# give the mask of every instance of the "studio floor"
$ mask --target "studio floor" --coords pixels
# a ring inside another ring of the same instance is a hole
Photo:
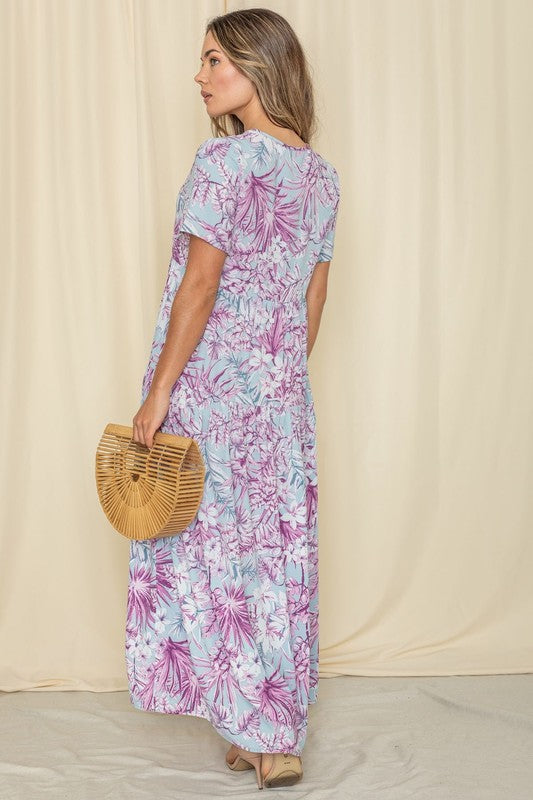
[[[288,788],[263,790],[267,797],[368,800],[529,800],[533,797],[533,674],[435,677],[345,677],[320,679],[318,702],[309,708],[308,735],[302,758],[304,774],[301,782]],[[234,773],[224,765],[224,755],[229,745],[204,718],[139,711],[131,705],[128,692],[29,691],[0,693],[0,797],[4,800],[112,800],[157,800],[192,797],[202,800],[224,797],[257,798],[254,770]]]

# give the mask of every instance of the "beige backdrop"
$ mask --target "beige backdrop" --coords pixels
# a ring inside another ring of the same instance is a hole
[[[313,67],[321,132],[313,147],[338,168],[342,192],[328,298],[309,368],[318,418],[321,675],[435,675],[533,672],[532,585],[533,349],[532,86],[533,5],[527,0],[372,0],[293,0],[263,4],[285,15],[299,33]],[[142,380],[170,257],[176,197],[199,143],[212,134],[195,82],[205,21],[217,13],[261,3],[182,0],[5,0],[0,5],[2,298],[1,303],[2,447],[0,585],[0,689],[125,689],[124,636],[129,544],[108,523],[98,503],[94,478],[95,449],[107,421],[130,423],[139,406]]]

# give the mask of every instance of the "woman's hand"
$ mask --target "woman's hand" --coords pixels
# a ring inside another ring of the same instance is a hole
[[[152,387],[149,392],[144,402],[133,419],[133,441],[141,443],[151,449],[153,445],[153,438],[167,414],[170,403],[170,390]]]

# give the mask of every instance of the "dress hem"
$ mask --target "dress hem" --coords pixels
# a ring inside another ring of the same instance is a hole
[[[230,743],[245,749],[237,738],[221,731],[215,726],[208,715],[192,710],[186,711],[182,710],[178,711],[161,711],[157,709],[146,708],[134,700],[130,693],[130,701],[132,705],[136,710],[154,713],[171,714],[177,715],[192,716],[205,720],[210,723],[214,730],[223,738]],[[280,752],[289,753],[293,755],[301,756],[303,749],[293,749],[289,751],[277,751],[263,750],[260,752],[271,753],[276,753]],[[319,699],[317,695],[314,700],[308,700],[308,705],[316,703]]]

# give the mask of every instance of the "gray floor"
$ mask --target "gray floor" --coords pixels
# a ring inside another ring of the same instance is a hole
[[[310,707],[308,734],[302,759],[304,774],[301,782],[291,787],[264,790],[265,797],[324,798],[367,800],[533,800],[533,674],[517,675],[383,678],[351,677],[320,679],[318,702]],[[4,800],[72,800],[124,798],[131,800],[193,797],[199,800],[227,797],[257,798],[254,771],[232,773],[224,764],[224,755],[229,746],[205,719],[140,711],[131,706],[128,693],[56,692],[0,692],[0,797]]]

